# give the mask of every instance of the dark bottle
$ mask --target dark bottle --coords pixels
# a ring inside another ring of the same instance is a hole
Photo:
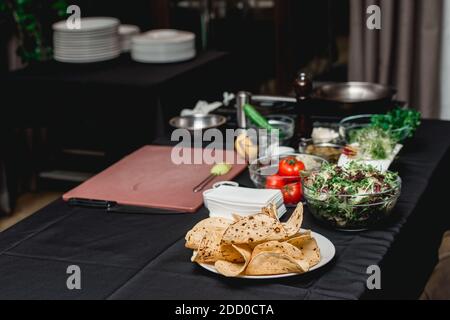
[[[311,78],[307,74],[303,73],[299,73],[294,82],[294,90],[296,94],[297,104],[297,111],[298,117],[296,133],[298,141],[302,138],[310,138],[311,136],[313,127],[311,117],[311,101],[310,97],[312,93],[313,89],[313,84]]]

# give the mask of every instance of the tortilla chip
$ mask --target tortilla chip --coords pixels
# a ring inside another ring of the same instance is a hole
[[[298,237],[287,240],[287,243],[291,244],[301,250],[305,258],[309,263],[310,267],[317,265],[321,261],[321,257],[320,250],[315,239],[309,234],[305,234]]]
[[[308,239],[312,238],[311,232],[310,230],[306,230],[302,232],[300,232],[294,235],[287,238],[284,242],[288,242],[290,240],[300,237],[304,237]]]
[[[191,258],[191,262],[195,262],[198,252],[195,250],[194,249],[193,254]]]
[[[221,232],[223,234],[228,226],[234,222],[223,218],[214,217],[203,220],[197,224],[194,228],[187,233],[185,238],[186,242],[185,246],[190,249],[198,250],[201,242],[206,235],[207,237],[210,233]]]
[[[307,261],[303,260],[296,260],[286,254],[269,252],[263,252],[252,258],[245,271],[246,275],[253,275],[257,276],[270,275],[275,275],[293,273],[303,273],[309,271],[309,266]]]
[[[241,263],[245,262],[245,260],[240,252],[235,249],[236,248],[231,245],[221,245],[220,248],[220,255],[218,260],[222,260],[234,263]]]
[[[296,246],[294,247],[300,248],[303,244],[312,239],[313,239],[312,235],[310,231],[306,231],[305,233],[297,233],[295,236],[291,237],[284,242],[286,242],[290,244]]]
[[[286,242],[271,241],[259,245],[255,247],[252,254],[252,258],[253,258],[263,252],[269,252],[276,253],[285,254],[291,257],[296,260],[300,260],[304,259],[303,253],[296,247]]]
[[[257,215],[246,217],[232,224],[228,227],[223,235],[222,244],[257,244],[268,241],[281,241],[288,238],[284,229],[280,222],[264,214],[257,214]]]
[[[242,255],[238,252],[231,246],[225,245],[221,245],[221,241],[223,232],[219,231],[208,233],[202,240],[196,253],[193,261],[200,263],[214,263],[219,260],[224,260],[232,262],[243,262]]]
[[[244,218],[243,216],[236,214],[232,214],[232,215],[234,222],[236,222]]]
[[[289,237],[290,237],[296,234],[300,231],[303,220],[303,204],[299,203],[289,219],[286,223],[283,223],[283,227],[284,227]]]
[[[244,272],[251,258],[252,251],[248,246],[244,245],[231,245],[241,256],[244,261],[243,263],[235,263],[227,261],[221,260],[215,262],[215,267],[218,272],[227,277],[236,277]]]
[[[198,247],[197,253],[195,257],[194,261],[200,263],[213,263],[219,259],[220,255],[220,240],[223,234],[219,231],[214,232],[210,232],[206,235],[204,237]]]
[[[275,203],[272,203],[268,205],[270,206],[265,207],[262,209],[262,213],[265,214],[270,217],[278,221],[279,221],[278,214],[277,205],[276,207]]]

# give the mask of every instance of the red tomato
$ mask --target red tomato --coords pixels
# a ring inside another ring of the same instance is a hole
[[[301,177],[299,176],[283,176],[282,178],[284,179],[285,185],[290,184],[296,183],[297,182],[301,182]]]
[[[285,204],[297,204],[301,201],[302,195],[302,191],[301,184],[299,183],[292,183],[294,184],[290,184],[283,187],[282,191]]]
[[[280,176],[276,174],[268,177],[267,176],[266,183],[266,188],[269,189],[282,189],[285,185],[285,180]]]
[[[300,172],[301,172],[305,169],[305,165],[294,157],[288,157],[280,161],[279,166],[279,175],[284,176],[293,176],[297,177],[300,176]]]

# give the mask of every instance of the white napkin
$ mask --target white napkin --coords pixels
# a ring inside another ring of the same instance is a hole
[[[213,111],[222,106],[222,103],[218,102],[213,103],[209,103],[205,101],[198,101],[194,109],[183,109],[181,113],[181,116],[188,116],[196,114],[200,114],[204,115],[208,114]]]
[[[275,203],[278,209],[279,218],[286,213],[286,208],[284,204],[282,194],[280,190],[274,190],[254,189],[238,187],[222,186],[218,188],[205,191],[203,194],[205,206],[209,209],[211,217],[221,217],[231,219],[233,214],[247,216],[260,213],[262,208],[267,206],[271,203]]]
[[[339,166],[343,167],[347,166],[350,162],[355,161],[370,165],[371,165],[376,168],[382,172],[386,172],[389,168],[392,163],[403,147],[403,145],[399,144],[397,144],[394,149],[389,158],[384,160],[363,160],[350,158],[344,154],[341,155],[338,164]]]
[[[235,98],[234,94],[231,94],[227,92],[224,92],[223,97],[223,101],[221,102],[215,102],[209,103],[205,101],[198,101],[194,109],[183,109],[181,112],[181,116],[188,116],[196,114],[200,114],[204,115],[208,114],[222,106],[228,106],[230,102]]]

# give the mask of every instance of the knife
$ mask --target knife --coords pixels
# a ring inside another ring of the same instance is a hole
[[[166,215],[175,215],[184,214],[184,212],[180,212],[162,209],[156,208],[141,207],[137,206],[122,205],[117,203],[113,201],[95,200],[75,198],[71,198],[73,199],[69,199],[68,204],[71,206],[75,206],[96,209],[101,209],[105,210],[110,213],[136,214]]]

